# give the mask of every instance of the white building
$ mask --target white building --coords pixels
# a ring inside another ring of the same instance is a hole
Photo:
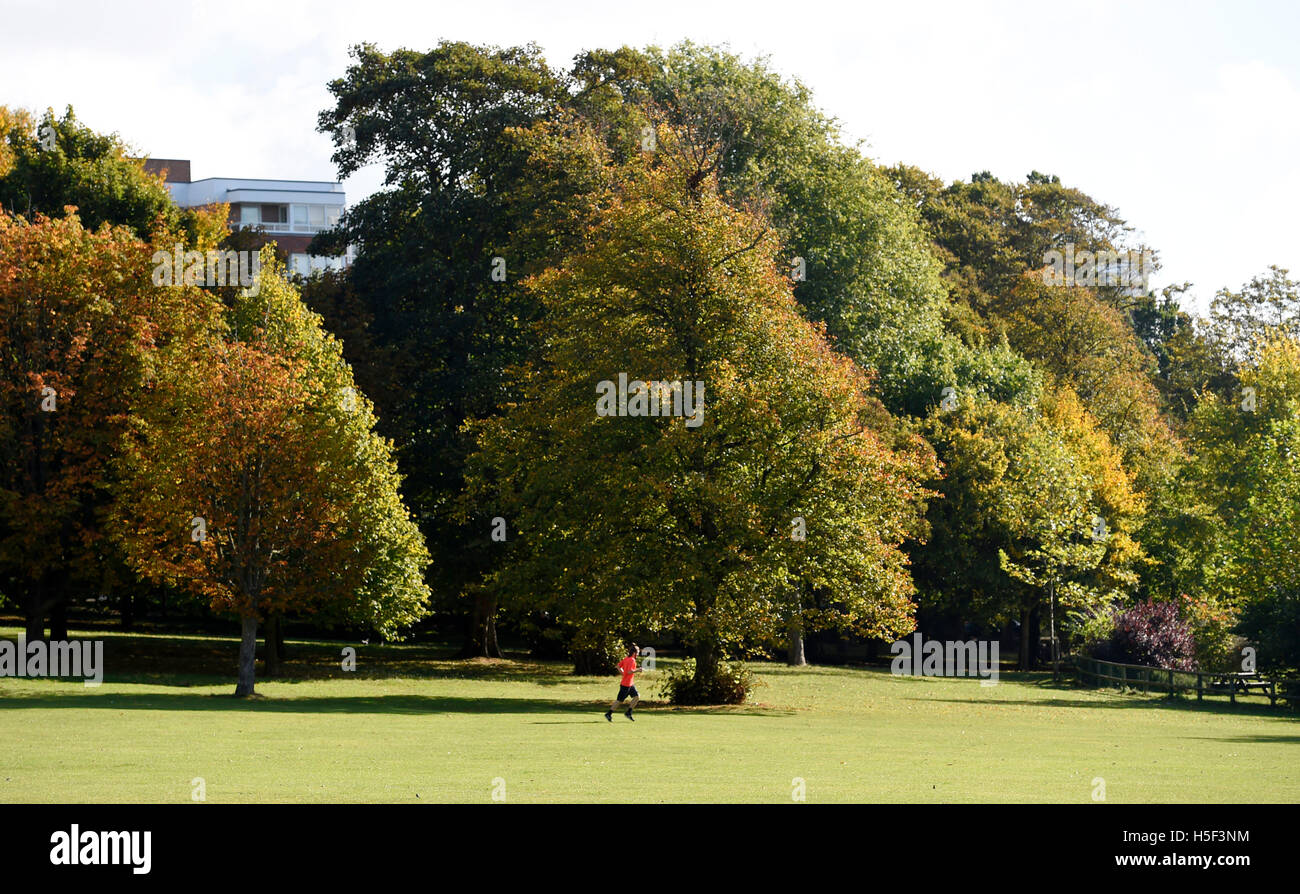
[[[164,173],[166,185],[178,206],[199,207],[221,202],[229,203],[231,229],[261,226],[288,255],[289,270],[305,275],[319,269],[341,269],[351,263],[354,255],[351,248],[344,256],[328,257],[307,255],[307,246],[315,234],[336,225],[345,207],[345,194],[339,182],[240,178],[210,178],[194,181],[190,176],[189,160],[147,159],[145,168],[155,173]]]

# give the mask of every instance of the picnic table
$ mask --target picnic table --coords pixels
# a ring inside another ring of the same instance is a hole
[[[1263,678],[1255,672],[1198,674],[1197,684],[1197,699],[1202,700],[1204,694],[1228,694],[1231,701],[1235,703],[1237,694],[1248,695],[1257,690],[1268,696],[1271,704],[1275,704],[1277,699],[1276,684],[1274,680]]]

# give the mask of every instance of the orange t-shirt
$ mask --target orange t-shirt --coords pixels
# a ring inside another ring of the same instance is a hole
[[[621,683],[622,686],[629,686],[633,685],[633,676],[636,670],[636,660],[634,656],[629,655],[622,660],[618,665],[618,669],[623,672]]]

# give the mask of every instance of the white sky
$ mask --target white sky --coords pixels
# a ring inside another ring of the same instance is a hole
[[[676,2],[492,2],[289,2],[136,3],[0,0],[0,103],[40,110],[72,104],[80,118],[96,130],[114,131],[151,156],[192,159],[194,176],[335,179],[329,139],[315,131],[316,114],[330,103],[325,83],[344,72],[350,44],[427,49],[443,38],[506,45],[537,41],[552,64],[563,68],[580,49],[691,40],[724,45],[744,55],[768,54],[774,68],[809,85],[817,102],[881,163],[909,162],[951,181],[985,169],[1004,179],[1022,180],[1031,169],[1051,173],[1114,207],[1161,253],[1164,269],[1152,282],[1192,281],[1198,309],[1222,286],[1237,287],[1272,263],[1300,271],[1300,57],[1300,6],[1283,2],[1095,2],[1082,5],[1014,2]],[[379,173],[370,169],[346,181],[350,204],[379,186]]]

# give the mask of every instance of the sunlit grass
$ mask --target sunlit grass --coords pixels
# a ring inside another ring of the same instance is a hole
[[[258,681],[259,699],[233,699],[233,638],[105,635],[108,675],[97,689],[66,681],[0,679],[0,802],[188,802],[197,778],[202,778],[208,802],[312,801],[489,802],[501,779],[508,802],[790,801],[795,778],[804,779],[808,802],[983,802],[1038,801],[1092,803],[1095,778],[1104,779],[1107,802],[1300,802],[1300,723],[1284,709],[1180,701],[1050,685],[1050,675],[1003,674],[998,687],[981,687],[976,680],[902,678],[880,670],[755,664],[763,683],[750,706],[679,711],[654,702],[655,680],[671,662],[637,682],[646,698],[635,722],[602,716],[618,680],[572,676],[564,663],[452,661],[448,647],[358,645],[358,671],[346,674],[340,667],[342,643],[298,643],[283,681]]]

